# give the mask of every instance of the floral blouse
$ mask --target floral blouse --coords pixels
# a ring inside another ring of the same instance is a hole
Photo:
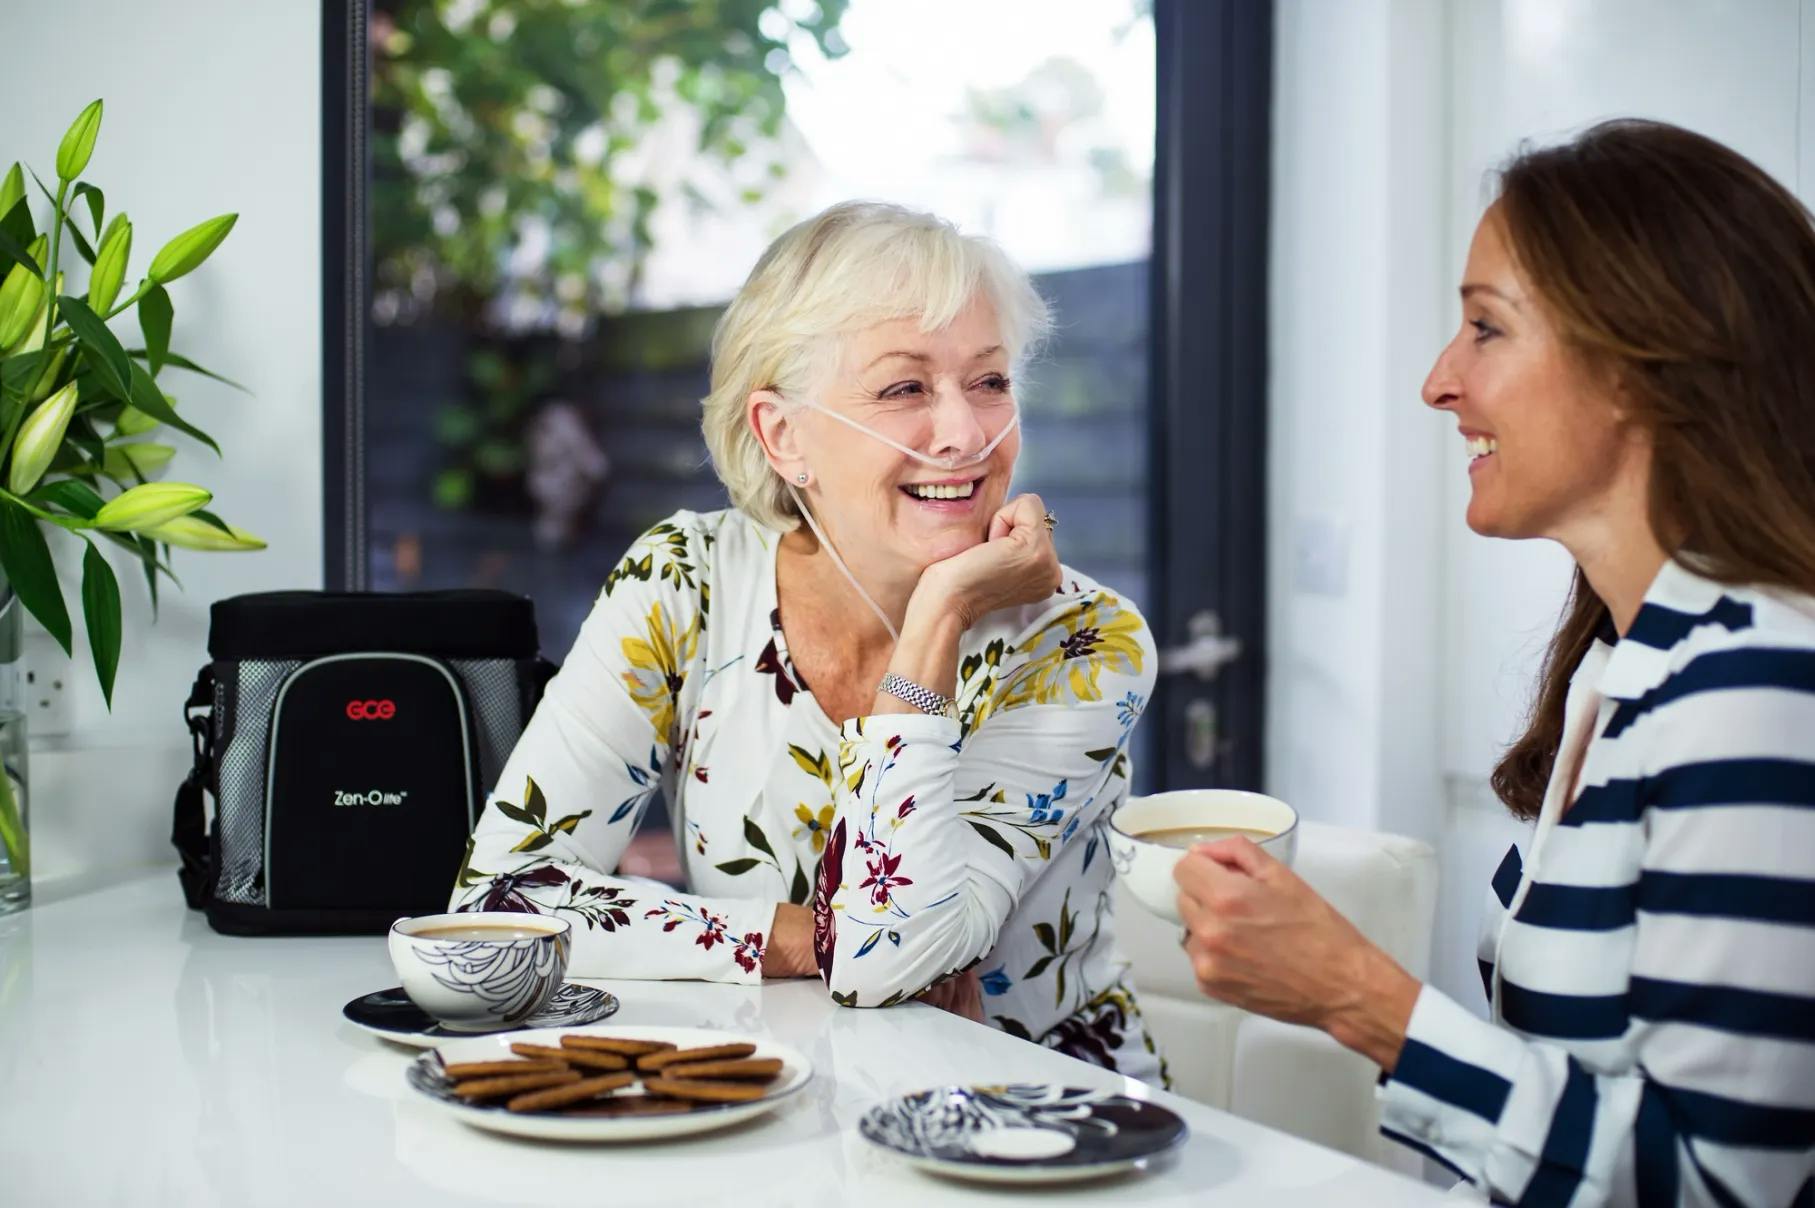
[[[755,984],[776,902],[813,905],[818,964],[837,1003],[886,1007],[972,966],[980,973],[986,1018],[999,1028],[1137,1077],[1164,1078],[1113,939],[1106,819],[1128,792],[1130,736],[1153,686],[1155,653],[1142,615],[1109,591],[1071,572],[1050,602],[990,614],[961,639],[957,719],[918,714],[880,714],[833,725],[791,663],[781,627],[774,580],[779,534],[732,510],[677,514],[647,531],[610,573],[573,649],[518,743],[469,844],[451,900],[455,909],[556,911],[575,923],[569,970],[580,977],[693,978]],[[612,875],[644,811],[659,792],[668,803],[690,893]]]

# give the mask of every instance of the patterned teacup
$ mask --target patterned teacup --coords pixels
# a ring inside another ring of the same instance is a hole
[[[430,915],[396,920],[387,936],[390,955],[406,995],[449,1030],[477,1032],[514,1028],[547,1005],[563,984],[571,939],[569,922],[556,917],[514,912],[473,912]]]
[[[1180,923],[1177,905],[1179,889],[1172,876],[1175,865],[1195,843],[1213,841],[1227,833],[1245,833],[1273,857],[1290,866],[1295,853],[1298,813],[1283,801],[1257,793],[1222,789],[1172,791],[1145,797],[1131,797],[1111,816],[1108,842],[1113,865],[1132,895],[1153,914]]]

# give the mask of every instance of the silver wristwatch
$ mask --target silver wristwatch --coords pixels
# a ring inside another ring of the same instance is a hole
[[[882,679],[879,690],[900,700],[927,714],[955,719],[958,715],[956,703],[953,699],[943,696],[897,674],[889,673]]]

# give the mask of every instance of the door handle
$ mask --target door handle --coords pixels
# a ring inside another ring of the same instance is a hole
[[[1240,639],[1223,634],[1220,619],[1217,614],[1206,610],[1194,614],[1187,622],[1188,641],[1178,646],[1163,649],[1158,653],[1157,672],[1161,675],[1193,673],[1200,681],[1208,681],[1216,677],[1223,667],[1239,658],[1244,651]]]

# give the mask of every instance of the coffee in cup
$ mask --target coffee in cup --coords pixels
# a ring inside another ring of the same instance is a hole
[[[1136,832],[1132,837],[1142,841],[1183,850],[1235,836],[1245,837],[1256,843],[1263,843],[1275,837],[1279,831],[1269,829],[1233,826],[1169,826]]]

